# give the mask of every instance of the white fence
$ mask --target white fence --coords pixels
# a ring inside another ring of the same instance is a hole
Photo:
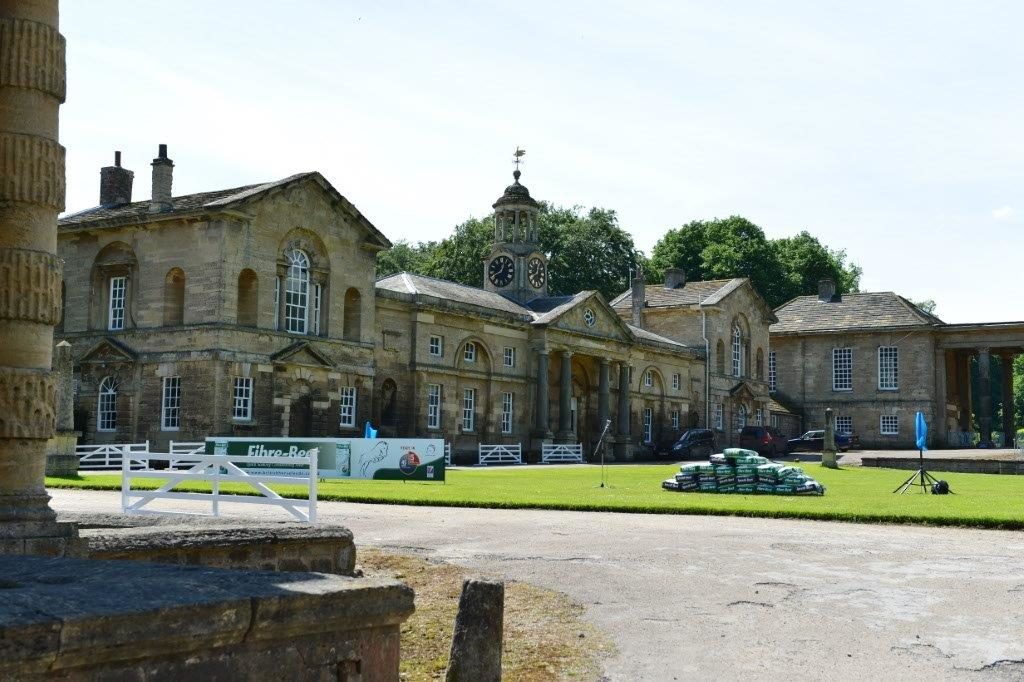
[[[131,456],[138,453],[149,454],[149,441],[142,443],[124,444],[80,445],[76,446],[76,454],[79,458],[79,469],[88,470],[115,470],[121,468],[126,455]]]
[[[186,513],[174,511],[144,509],[147,505],[156,500],[184,500],[210,502],[213,516],[220,516],[220,502],[269,505],[283,508],[300,521],[316,523],[317,485],[318,477],[317,450],[313,449],[308,457],[261,457],[194,454],[180,456],[179,466],[187,462],[191,466],[186,470],[155,470],[147,466],[151,460],[166,460],[167,453],[151,453],[133,454],[130,460],[145,463],[145,467],[140,470],[134,469],[128,458],[123,459],[122,478],[122,510],[126,513]],[[306,476],[285,475],[269,471],[251,471],[237,467],[236,462],[264,465],[308,466]],[[267,487],[267,483],[290,484],[305,484],[308,489],[308,499],[286,499]],[[251,496],[221,493],[221,482],[245,483],[259,492],[260,496]],[[192,492],[174,491],[175,487],[184,482],[210,482],[211,492]],[[137,479],[161,480],[166,481],[155,490],[131,490],[131,483]]]
[[[188,468],[194,460],[182,459],[173,456],[205,454],[205,442],[181,442],[172,440],[169,444],[169,467],[175,469],[183,466]]]
[[[583,455],[582,444],[548,444],[546,443],[542,445],[541,462],[546,464],[549,463],[583,463]]]
[[[478,444],[478,461],[479,465],[484,466],[492,464],[522,464],[521,444],[516,443],[507,445],[500,444],[492,445]]]
[[[451,466],[451,443],[445,442],[444,448],[445,458],[445,462],[446,466]]]

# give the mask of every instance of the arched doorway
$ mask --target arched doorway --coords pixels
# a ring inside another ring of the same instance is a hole
[[[289,409],[289,427],[288,432],[290,437],[313,437],[313,421],[312,399],[310,387],[303,382],[297,388]]]

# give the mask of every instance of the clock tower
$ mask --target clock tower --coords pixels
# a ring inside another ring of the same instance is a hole
[[[513,174],[514,182],[505,188],[503,195],[493,204],[494,214],[494,241],[491,252],[484,262],[484,290],[496,292],[520,304],[524,304],[534,298],[547,296],[548,286],[548,259],[540,247],[537,221],[540,204],[530,197],[529,190],[519,182],[521,171],[517,168],[523,151],[517,149],[516,158],[517,167]]]

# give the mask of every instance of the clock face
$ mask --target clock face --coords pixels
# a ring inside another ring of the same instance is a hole
[[[546,269],[543,261],[539,258],[534,257],[530,259],[527,273],[529,282],[533,288],[538,289],[542,288],[546,280]]]
[[[507,256],[502,255],[495,258],[491,261],[488,270],[488,277],[492,284],[499,287],[503,287],[507,286],[512,282],[515,268],[513,261]]]

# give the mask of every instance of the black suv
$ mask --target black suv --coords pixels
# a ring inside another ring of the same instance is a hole
[[[700,429],[694,428],[686,431],[669,449],[667,454],[671,457],[676,459],[691,458],[709,458],[715,451],[715,439],[714,432],[708,429]]]

